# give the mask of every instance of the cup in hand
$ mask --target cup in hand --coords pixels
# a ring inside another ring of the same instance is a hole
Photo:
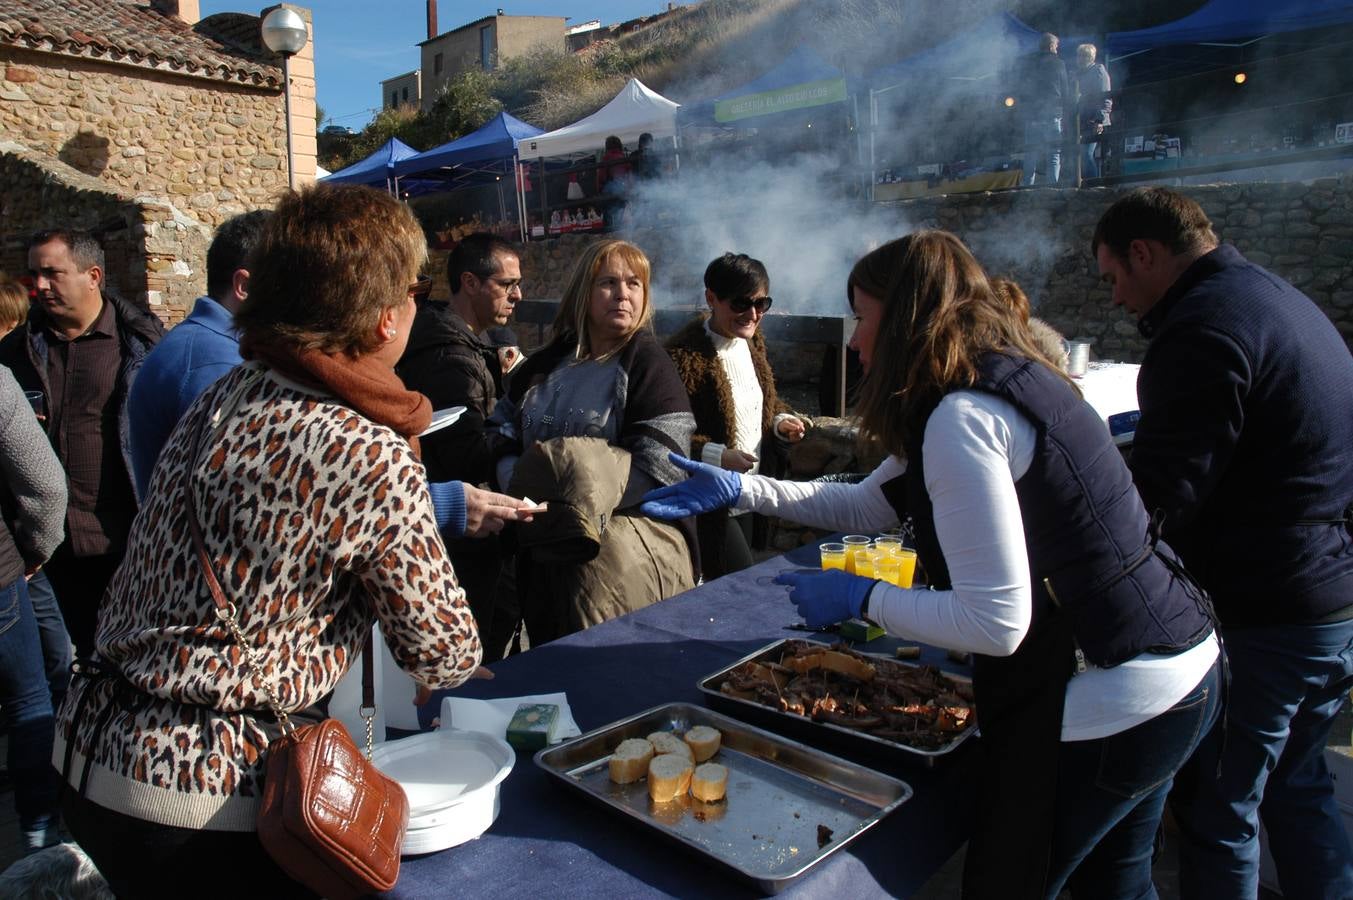
[[[29,403],[39,420],[46,420],[45,398],[43,392],[39,391],[24,391],[25,398]]]
[[[831,542],[820,545],[821,570],[828,570],[833,569],[846,570],[846,545],[842,543]]]

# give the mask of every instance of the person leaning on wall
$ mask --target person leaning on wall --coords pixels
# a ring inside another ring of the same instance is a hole
[[[698,514],[726,506],[765,511],[827,529],[875,533],[910,514],[929,586],[903,589],[838,570],[778,575],[810,627],[862,616],[895,636],[973,653],[981,759],[977,795],[982,798],[965,857],[964,896],[1053,899],[1067,885],[1077,896],[1150,897],[1152,844],[1172,778],[1218,717],[1220,681],[1219,647],[1206,597],[1155,533],[1102,419],[1035,343],[1015,308],[995,295],[985,273],[960,240],[947,232],[921,230],[861,257],[849,275],[846,292],[857,323],[852,339],[866,371],[857,409],[863,428],[893,454],[859,485],[781,482],[682,460],[692,479],[651,493],[641,508],[654,516]]]

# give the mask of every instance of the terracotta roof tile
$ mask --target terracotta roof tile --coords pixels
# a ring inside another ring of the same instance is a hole
[[[260,45],[257,17],[232,13],[210,16],[193,27],[153,9],[147,0],[5,0],[6,11],[0,14],[0,45],[115,62],[217,80],[277,88],[282,85],[281,60]]]

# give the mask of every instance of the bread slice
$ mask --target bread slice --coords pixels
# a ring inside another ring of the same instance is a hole
[[[610,779],[617,784],[628,784],[639,780],[646,774],[649,764],[655,753],[653,745],[645,739],[628,739],[621,742],[614,751],[609,761],[609,769]]]
[[[670,753],[686,756],[690,760],[694,761],[693,751],[679,736],[671,732],[653,732],[646,737],[653,745],[658,755]]]
[[[700,801],[711,802],[723,799],[726,792],[728,776],[728,770],[725,766],[714,763],[704,763],[694,769],[690,786],[690,794]]]
[[[677,754],[661,754],[654,757],[648,767],[648,787],[650,796],[654,802],[663,803],[670,802],[686,793],[691,783],[693,768],[693,764],[686,756]]]
[[[684,734],[684,741],[691,749],[693,753],[693,760],[697,763],[702,763],[709,759],[718,752],[721,742],[721,733],[711,726],[697,725]]]

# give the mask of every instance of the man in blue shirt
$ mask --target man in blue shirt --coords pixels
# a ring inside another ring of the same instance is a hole
[[[207,255],[208,295],[198,299],[191,314],[159,342],[141,366],[128,398],[134,485],[138,500],[145,498],[158,455],[184,412],[207,387],[242,362],[232,318],[249,291],[248,260],[272,212],[260,210],[233,217],[218,229]],[[453,537],[496,534],[507,521],[530,521],[531,504],[456,481],[430,483],[429,488],[443,533]]]
[[[134,482],[138,499],[144,499],[158,455],[180,418],[200,393],[242,361],[231,319],[248,292],[249,274],[246,263],[271,212],[258,210],[231,218],[218,229],[207,254],[207,296],[198,298],[190,315],[166,335],[145,360],[132,387],[128,405]]]

